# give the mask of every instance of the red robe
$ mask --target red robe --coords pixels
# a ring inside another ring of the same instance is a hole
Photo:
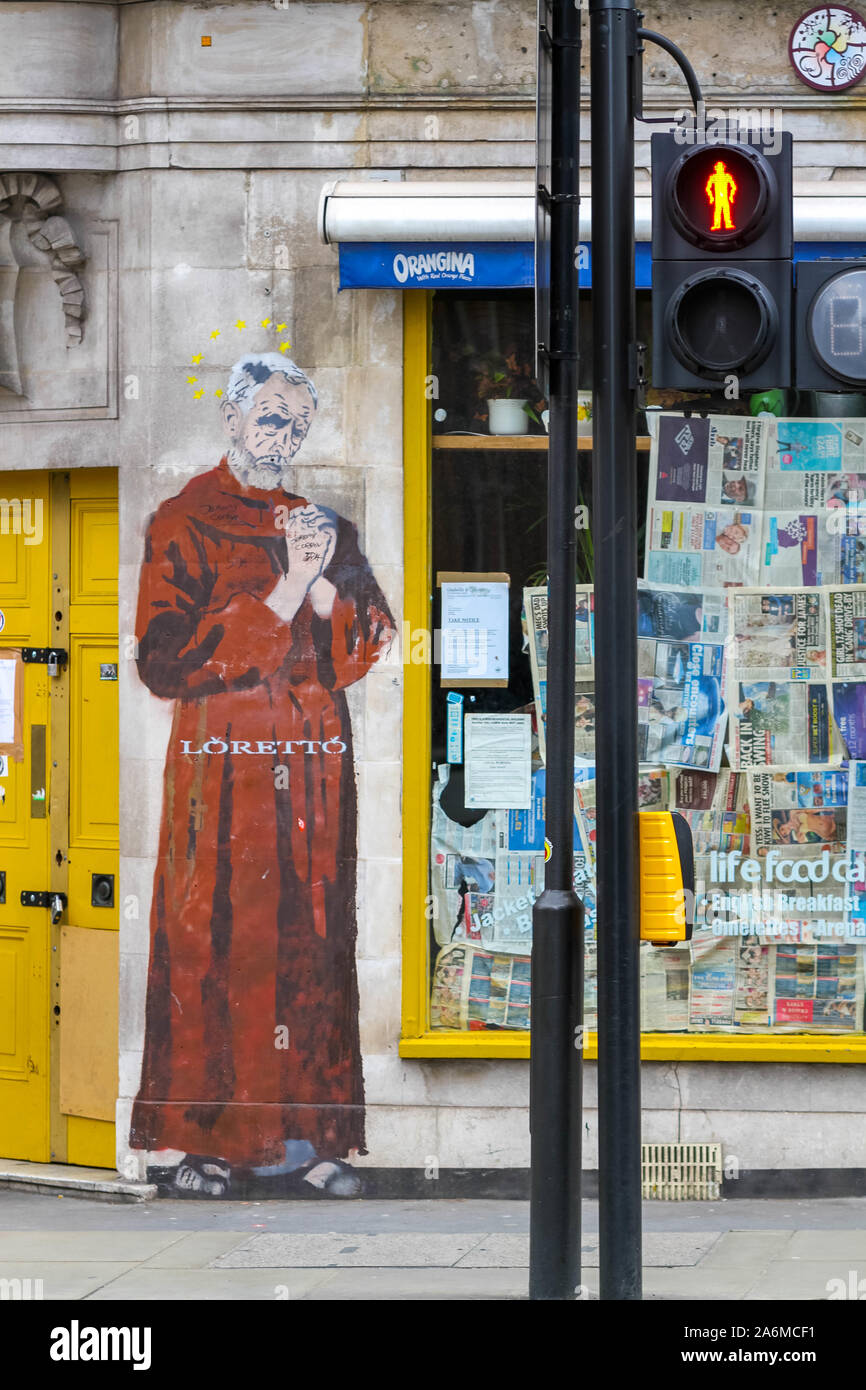
[[[337,589],[331,618],[317,617],[308,596],[288,624],[263,603],[286,567],[286,543],[274,509],[305,506],[304,498],[240,485],[225,461],[162,504],[150,522],[141,574],[137,627],[140,677],[155,695],[176,702],[166,762],[162,824],[153,898],[142,1083],[132,1113],[130,1146],[151,1151],[172,1148],[252,1167],[282,1161],[285,1139],[307,1139],[322,1158],[364,1149],[364,1104],[355,959],[356,805],[351,732],[344,688],[366,673],[392,637],[393,619],[349,522],[332,512],[337,545],[324,573]]]

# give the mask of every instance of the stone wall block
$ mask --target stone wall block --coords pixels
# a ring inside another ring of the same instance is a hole
[[[374,960],[364,957],[357,961],[358,984],[361,1003],[360,1016],[360,1037],[362,1054],[396,1053],[400,1028],[400,984],[401,962],[397,956]]]
[[[382,961],[387,958],[400,958],[402,919],[402,865],[399,859],[361,859],[358,864],[357,910],[358,930],[358,957]]]
[[[151,50],[151,87],[154,94],[181,92],[192,95],[247,96],[251,90],[270,95],[302,96],[337,93],[361,95],[365,81],[363,4],[340,1],[292,4],[287,10],[259,0],[201,7],[175,1],[161,8]],[[202,35],[211,37],[211,45],[202,47]]]
[[[149,175],[151,231],[150,235],[152,267],[159,270],[171,270],[174,266],[183,264],[202,269],[226,268],[234,270],[243,265],[245,259],[246,175],[241,171],[217,169],[201,170],[192,175],[186,170],[174,168],[170,170],[155,170]]]
[[[248,257],[251,266],[279,270],[315,266],[325,267],[335,273],[337,266],[337,250],[318,239],[317,212],[323,186],[333,180],[359,177],[350,165],[314,170],[294,170],[289,173],[268,170],[254,171],[250,176],[248,227]]]
[[[374,666],[365,678],[364,685],[366,696],[364,719],[365,758],[372,762],[399,762],[402,755],[402,685],[399,669],[386,665],[378,669]]]
[[[350,453],[349,462],[397,468],[402,465],[402,371],[396,367],[349,368],[346,373],[346,407],[344,419],[344,433]]]
[[[442,1167],[523,1168],[529,1167],[530,1139],[527,1111],[482,1106],[480,1096],[478,1107],[443,1107],[439,1112],[438,1129],[440,1140],[439,1161]]]
[[[0,52],[5,56],[0,71],[0,98],[39,99],[113,99],[116,91],[118,7],[114,5],[53,3],[16,3],[0,5]]]
[[[401,366],[403,351],[403,310],[402,292],[397,290],[372,289],[344,291],[338,297],[349,302],[353,314],[352,335],[353,363],[359,366]]]
[[[358,767],[359,853],[362,857],[371,859],[386,858],[399,853],[401,832],[400,813],[401,789],[401,766],[399,762],[385,763],[367,762]]]
[[[379,2],[372,7],[369,20],[370,64],[369,84],[372,92],[433,92],[447,94],[458,92],[535,92],[536,21],[534,7],[521,0],[472,0],[468,3],[431,4],[416,0],[396,5]]]
[[[361,1168],[389,1166],[422,1169],[439,1153],[438,1121],[443,1112],[431,1108],[408,1105],[385,1106],[368,1104],[366,1110],[366,1142],[368,1154],[357,1159],[357,1166]]]

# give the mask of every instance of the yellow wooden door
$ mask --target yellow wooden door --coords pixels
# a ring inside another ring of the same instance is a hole
[[[60,948],[61,992],[60,1111],[66,1122],[66,1162],[114,1168],[118,1054],[118,551],[117,478],[113,470],[71,472],[69,482],[68,696],[69,700],[68,751],[68,905]]]
[[[50,1160],[50,1036],[52,1024],[52,933],[47,909],[21,906],[21,893],[49,888],[49,825],[46,800],[50,792],[51,739],[48,666],[19,663],[24,648],[48,646],[52,640],[50,618],[51,551],[50,500],[47,474],[0,473],[0,660],[23,687],[20,727],[20,754],[5,753],[0,771],[0,902],[0,1156],[45,1161]],[[9,709],[4,699],[1,722],[8,725]]]
[[[24,664],[23,762],[9,762],[0,812],[0,872],[6,872],[5,902],[0,903],[0,1156],[114,1167],[114,1108],[117,1092],[117,874],[118,838],[117,523],[116,475],[112,469],[62,474],[0,474],[0,496],[41,498],[44,522],[40,545],[24,535],[0,535],[0,610],[5,617],[0,649],[61,648],[69,654],[54,673],[46,663]],[[58,892],[67,898],[55,923],[50,907],[21,905],[21,891]]]

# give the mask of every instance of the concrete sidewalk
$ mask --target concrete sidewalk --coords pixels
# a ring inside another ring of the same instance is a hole
[[[52,1300],[305,1300],[309,1301],[518,1300],[527,1297],[528,1203],[475,1201],[222,1202],[163,1200],[126,1205],[8,1190],[0,1192],[0,1280],[31,1280],[30,1291]],[[651,1300],[826,1300],[832,1290],[866,1288],[866,1198],[821,1201],[734,1201],[644,1204],[644,1298]],[[585,1203],[582,1275],[587,1298],[598,1294],[597,1206]],[[15,1297],[28,1286],[0,1284],[3,1298]]]

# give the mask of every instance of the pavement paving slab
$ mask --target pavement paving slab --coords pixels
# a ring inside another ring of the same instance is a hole
[[[526,1270],[494,1269],[484,1270],[428,1268],[424,1269],[378,1270],[340,1270],[305,1296],[307,1301],[515,1301],[528,1299],[528,1279]]]
[[[134,1262],[109,1261],[78,1264],[69,1261],[55,1262],[48,1260],[16,1259],[12,1261],[4,1259],[0,1261],[0,1281],[20,1281],[0,1285],[5,1292],[0,1294],[7,1314],[6,1301],[25,1300],[61,1300],[74,1301],[84,1299],[95,1293],[105,1283],[115,1279],[136,1267]]]
[[[782,1258],[792,1238],[792,1232],[775,1230],[761,1231],[732,1230],[722,1233],[717,1241],[701,1262],[702,1268],[765,1268],[772,1260]]]
[[[293,1267],[355,1267],[376,1268],[399,1267],[452,1267],[485,1238],[483,1232],[470,1235],[441,1234],[425,1232],[378,1235],[360,1235],[340,1233],[294,1236],[282,1234],[257,1235],[212,1262],[212,1267],[223,1269]]]
[[[772,1261],[762,1273],[751,1281],[745,1297],[750,1301],[782,1300],[797,1301],[827,1301],[834,1286],[833,1281],[842,1280],[847,1294],[849,1286],[849,1264],[843,1257],[805,1260],[784,1259]],[[862,1271],[864,1278],[863,1290],[866,1295],[866,1265]],[[825,1245],[825,1255],[829,1247]]]
[[[88,1301],[122,1301],[141,1302],[164,1301],[272,1301],[278,1305],[315,1295],[319,1285],[331,1277],[332,1271],[320,1269],[305,1270],[293,1269],[238,1269],[226,1270],[204,1269],[174,1269],[139,1267],[126,1272],[106,1283],[89,1297]],[[416,1271],[425,1276],[426,1271]]]
[[[206,1268],[219,1257],[228,1254],[249,1239],[248,1232],[199,1231],[195,1232],[173,1232],[174,1240],[141,1264],[140,1268],[186,1269]]]
[[[115,1261],[138,1262],[149,1258],[178,1240],[181,1233],[170,1230],[156,1230],[135,1232],[106,1230],[58,1231],[49,1229],[42,1231],[0,1231],[0,1260],[8,1262],[18,1259],[81,1262],[94,1261]]]
[[[792,1233],[791,1239],[784,1252],[785,1258],[792,1259],[812,1259],[821,1260],[827,1257],[828,1245],[827,1233],[818,1231],[805,1231],[799,1230]],[[859,1260],[863,1266],[863,1272],[866,1276],[866,1230],[833,1231],[829,1247],[840,1263],[852,1260]]]
[[[643,1239],[643,1267],[696,1266],[720,1239],[718,1231],[704,1232],[645,1232]],[[473,1268],[496,1267],[529,1267],[529,1236],[490,1233],[480,1238],[479,1244],[458,1261],[458,1267]],[[581,1263],[583,1268],[597,1268],[599,1263],[599,1243],[597,1235],[582,1238]]]
[[[754,1276],[752,1271],[727,1268],[707,1269],[702,1265],[697,1268],[645,1268],[643,1275],[643,1289],[644,1299],[656,1299],[690,1301],[737,1301],[743,1299]]]

